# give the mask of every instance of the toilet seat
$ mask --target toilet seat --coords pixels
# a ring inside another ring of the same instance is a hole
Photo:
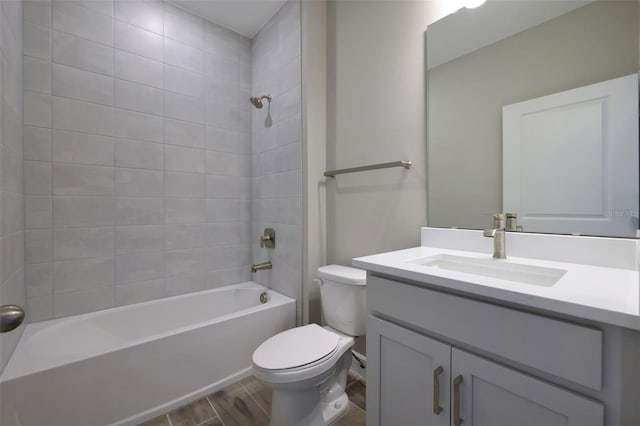
[[[336,350],[340,338],[337,334],[324,329],[316,324],[310,324],[305,326],[293,328],[277,334],[263,342],[253,353],[253,360],[254,364],[264,370],[290,370],[316,363],[329,356]]]
[[[311,324],[306,326],[294,328],[280,333],[268,339],[256,349],[252,358],[255,377],[271,385],[301,382],[309,380],[321,380],[333,370],[338,359],[353,345],[354,341],[352,337],[344,336],[323,328],[315,324]]]

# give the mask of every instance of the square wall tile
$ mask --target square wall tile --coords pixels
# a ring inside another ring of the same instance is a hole
[[[146,142],[121,139],[115,140],[115,165],[118,167],[133,168],[162,170],[164,166],[164,148],[162,144],[151,142]]]
[[[114,168],[112,167],[82,165],[59,163],[54,163],[53,170],[53,190],[55,195],[81,195],[100,196],[113,195],[114,191]]]
[[[151,198],[117,197],[115,201],[116,205],[116,225],[142,225],[163,224],[165,219],[164,206],[164,198]]]
[[[114,142],[112,137],[96,135],[58,130],[52,130],[52,141],[53,161],[63,163],[69,163],[100,166],[113,166],[114,162]]]
[[[115,33],[115,47],[119,49],[158,61],[163,61],[163,37],[151,31],[116,20],[114,29]]]
[[[205,151],[200,149],[196,149],[185,147],[165,145],[165,167],[167,171],[202,173],[205,171]]]
[[[47,195],[51,194],[52,186],[51,182],[52,178],[52,166],[50,162],[30,161],[24,161],[23,171],[24,175],[24,193],[27,195]]]
[[[159,0],[115,0],[114,9],[114,16],[118,19],[161,35],[163,34],[163,25],[164,3]]]
[[[52,40],[52,53],[53,61],[56,63],[108,76],[113,76],[114,48],[69,34],[58,31],[53,31]]]
[[[158,171],[137,169],[115,168],[115,188],[117,196],[136,197],[164,197],[164,172]]]
[[[113,21],[112,16],[96,12],[79,1],[52,1],[52,23],[54,29],[66,32],[85,39],[111,46],[113,46]]]
[[[54,230],[53,237],[53,254],[54,260],[65,260],[113,256],[114,250],[114,227],[98,227],[96,228],[62,228]]]
[[[54,95],[67,98],[110,106],[112,106],[114,101],[114,83],[113,78],[92,72],[70,67],[63,65],[53,64],[52,85]]]
[[[41,127],[51,127],[52,121],[52,103],[51,96],[41,93],[25,91],[23,100],[24,104],[24,124],[27,125]]]
[[[163,91],[152,87],[130,82],[123,80],[116,80],[115,85],[115,105],[116,107],[144,113],[161,116],[163,112]]]
[[[54,294],[54,317],[60,317],[96,311],[109,308],[115,306],[115,290],[114,286],[106,286],[104,287],[94,288],[86,290],[82,290],[66,293],[58,293]]]
[[[25,55],[46,60],[50,60],[51,56],[50,41],[51,40],[50,33],[50,29],[45,26],[37,25],[30,22],[23,22],[23,50]]]
[[[163,63],[154,60],[120,50],[115,50],[115,77],[121,79],[161,89],[163,88]]]
[[[25,229],[48,229],[53,226],[52,219],[52,196],[40,196],[28,195],[24,197],[25,221]]]
[[[64,227],[78,227],[91,226],[95,227],[102,226],[113,226],[114,222],[114,202],[112,197],[80,197],[56,196],[53,200],[53,215],[55,228]]]
[[[28,126],[24,126],[23,133],[23,148],[24,160],[51,161],[51,130],[46,128]]]
[[[26,90],[43,93],[51,94],[51,65],[49,61],[28,56],[24,56],[23,63],[23,88]]]
[[[100,258],[82,259],[66,261],[57,261],[53,263],[53,280],[54,292],[58,293],[83,290],[111,285],[115,283],[114,260],[113,256]]]

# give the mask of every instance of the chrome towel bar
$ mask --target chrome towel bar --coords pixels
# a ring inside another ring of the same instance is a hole
[[[341,174],[351,173],[365,171],[387,168],[398,167],[403,167],[407,169],[411,168],[413,162],[409,161],[405,161],[401,161],[397,161],[356,167],[335,170],[325,171],[323,176],[331,177],[335,178],[336,175]]]

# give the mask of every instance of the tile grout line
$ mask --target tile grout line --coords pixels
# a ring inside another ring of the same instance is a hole
[[[51,190],[50,197],[51,219],[50,227],[51,231],[51,255],[50,262],[51,284],[51,318],[57,318],[56,311],[56,297],[54,271],[55,250],[54,243],[54,225],[55,221],[54,212],[54,185],[53,162],[53,142],[52,138],[53,132],[53,101],[49,100],[49,113],[51,121],[49,128],[49,134],[51,154],[50,162],[51,166]],[[49,57],[48,61],[50,90],[53,92],[53,2],[49,1],[48,7],[49,11]],[[24,173],[24,157],[23,159],[23,175]],[[23,103],[24,101],[24,86],[23,88]],[[24,134],[23,135],[23,143],[24,141]],[[24,64],[24,55],[23,62]],[[24,133],[24,125],[23,126]]]
[[[117,300],[118,278],[116,236],[117,225],[116,212],[117,203],[116,186],[116,149],[115,140],[112,138],[112,145],[113,177],[113,193],[111,196],[111,205],[113,217],[113,274],[113,298],[114,306],[118,306]],[[109,2],[112,8],[111,13],[111,38],[113,42],[112,51],[112,71],[115,76],[115,24],[114,20],[115,12],[115,0]],[[115,109],[112,108],[110,112],[111,114],[111,133],[115,136]],[[114,106],[116,102],[116,84],[114,78],[112,88],[112,99]],[[171,420],[169,419],[170,426],[172,426]],[[53,71],[53,64],[52,66],[52,73]]]
[[[197,424],[196,426],[200,426],[204,425],[209,422],[216,419],[220,419],[219,418],[217,415],[208,419],[203,421],[203,422]]]
[[[173,424],[169,415],[169,413],[166,413],[165,415],[168,421],[169,425],[169,426],[173,426]]]
[[[166,127],[166,120],[164,117],[166,114],[166,97],[164,92],[165,86],[166,44],[166,2],[161,2],[162,12],[162,72],[162,116],[162,155],[163,191],[162,206],[163,210],[162,214],[163,220],[163,268],[164,292],[163,296],[167,297],[169,293],[169,287],[167,277],[167,217],[166,213],[167,205],[166,194],[167,172],[166,168],[167,160]]]
[[[218,418],[219,418],[222,425],[222,426],[226,426],[222,418],[209,398],[209,396],[206,396],[205,398],[211,407]]]
[[[242,382],[238,382],[240,385],[250,397],[267,416],[269,419],[271,418],[269,414],[263,406],[256,400],[251,392],[246,388]]]

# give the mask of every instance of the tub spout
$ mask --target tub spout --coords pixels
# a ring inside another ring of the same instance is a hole
[[[272,269],[272,265],[271,261],[267,261],[267,262],[260,263],[258,264],[252,265],[251,270],[252,273],[256,273],[258,271],[264,270],[268,270]]]

